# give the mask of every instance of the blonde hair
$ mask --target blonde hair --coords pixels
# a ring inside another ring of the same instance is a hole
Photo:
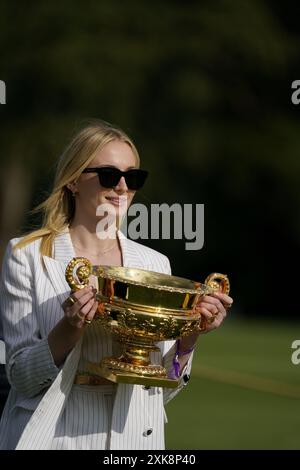
[[[73,219],[75,211],[75,200],[71,192],[66,186],[78,178],[82,172],[95,157],[97,152],[99,152],[105,145],[114,140],[120,140],[128,144],[131,148],[136,158],[137,168],[140,164],[140,160],[138,152],[134,144],[124,131],[119,128],[101,120],[91,120],[89,124],[77,133],[66,148],[58,162],[53,190],[49,197],[32,211],[34,213],[39,211],[43,212],[43,222],[41,228],[26,235],[15,245],[15,249],[19,249],[42,237],[40,251],[41,255],[52,256],[52,249],[55,236],[64,231]]]

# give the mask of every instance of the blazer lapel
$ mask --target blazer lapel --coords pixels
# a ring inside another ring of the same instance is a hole
[[[54,241],[54,250],[53,257],[43,256],[44,264],[50,280],[60,301],[64,301],[70,290],[70,288],[65,278],[65,272],[67,264],[76,256],[72,243],[69,231],[67,228],[66,231],[57,236]],[[136,252],[132,248],[128,242],[128,240],[124,234],[118,229],[117,235],[119,240],[122,257],[122,262],[124,267],[141,264],[142,260],[140,260]]]
[[[69,296],[70,288],[65,278],[65,273],[66,267],[69,262],[75,255],[74,249],[71,240],[70,235],[68,230],[61,234],[56,237],[54,241],[54,249],[53,258],[47,256],[43,256],[44,264],[50,280],[54,288],[60,303],[64,301],[68,294]]]

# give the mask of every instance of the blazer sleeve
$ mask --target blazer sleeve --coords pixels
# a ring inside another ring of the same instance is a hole
[[[12,387],[27,397],[35,396],[54,381],[59,371],[54,362],[49,348],[47,338],[41,338],[38,323],[35,301],[33,267],[30,265],[26,248],[13,250],[14,240],[9,241],[3,263],[0,290],[0,305],[4,340],[6,345],[6,370],[8,379]]]
[[[164,400],[164,404],[166,404],[180,392],[187,384],[189,380],[191,371],[193,356],[193,351],[187,363],[184,367],[179,378],[179,385],[174,389],[163,388]],[[176,341],[165,341],[160,343],[162,352],[163,360],[163,364],[167,371],[167,376],[172,376],[173,366],[173,359],[175,358],[176,350]],[[171,274],[171,268],[169,260],[166,256],[165,258],[165,274]]]

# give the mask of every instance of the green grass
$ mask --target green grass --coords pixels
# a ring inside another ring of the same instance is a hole
[[[209,334],[200,336],[194,358],[191,378],[188,386],[173,400],[166,406],[169,422],[166,427],[167,449],[300,449],[300,365],[293,365],[291,361],[291,343],[296,339],[300,339],[300,324],[295,324],[254,321],[239,321],[229,318],[220,329]]]

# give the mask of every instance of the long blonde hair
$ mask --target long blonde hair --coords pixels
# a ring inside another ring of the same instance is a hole
[[[93,120],[75,135],[59,159],[57,167],[53,190],[49,197],[31,212],[43,212],[43,222],[41,228],[26,235],[15,245],[15,249],[19,249],[42,237],[40,248],[41,255],[52,256],[52,249],[55,236],[64,231],[73,219],[75,211],[75,199],[72,194],[67,185],[78,178],[82,172],[95,157],[97,153],[108,143],[114,140],[120,140],[128,144],[131,148],[136,158],[136,165],[140,166],[140,161],[138,152],[134,144],[124,131],[104,121],[98,120]]]

